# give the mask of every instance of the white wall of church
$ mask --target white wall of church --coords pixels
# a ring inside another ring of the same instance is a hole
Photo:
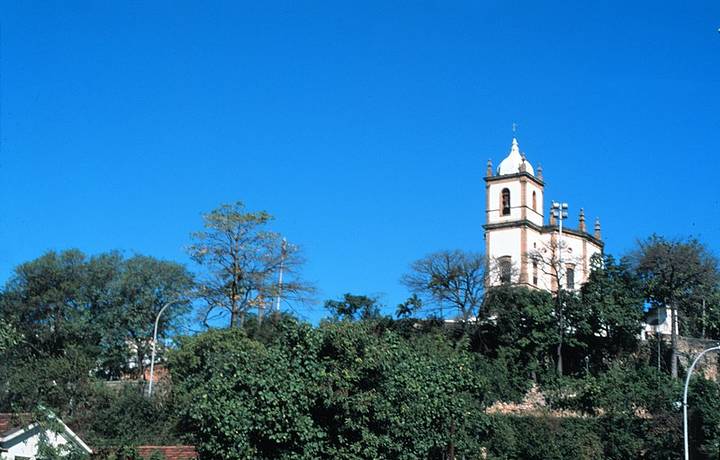
[[[521,229],[517,228],[511,228],[507,229],[497,229],[487,233],[489,251],[487,255],[490,260],[490,269],[493,273],[490,273],[491,283],[499,282],[499,273],[496,265],[497,259],[507,256],[511,257],[513,272],[513,282],[516,282],[520,268],[521,253],[520,248]]]
[[[557,287],[557,275],[556,268],[552,266],[558,262],[557,243],[553,243],[553,235],[558,238],[558,230],[547,233],[542,233],[526,226],[527,243],[526,247],[525,270],[527,274],[526,282],[530,285],[548,291],[555,291]],[[601,248],[588,239],[567,233],[563,233],[562,244],[563,250],[562,261],[563,271],[560,279],[563,287],[567,289],[567,269],[571,267],[574,271],[574,289],[579,289],[588,279],[591,267],[590,262],[593,255],[601,252]],[[513,264],[513,282],[518,282],[520,273],[522,269],[522,231],[520,227],[515,228],[495,229],[489,231],[485,234],[488,241],[488,253],[491,263],[491,270],[497,271],[497,259],[506,256],[510,256]],[[490,284],[495,285],[499,283],[499,273],[491,273]],[[538,257],[537,267],[533,266],[533,255]],[[534,282],[537,274],[537,283]]]
[[[527,181],[526,189],[527,199],[527,218],[536,225],[541,226],[544,224],[543,213],[544,206],[543,191],[538,185],[531,181]],[[533,191],[536,195],[535,208],[533,208]]]

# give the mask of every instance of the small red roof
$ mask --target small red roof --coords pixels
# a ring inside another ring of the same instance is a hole
[[[0,436],[2,436],[25,426],[32,422],[32,418],[30,414],[26,413],[0,413]]]
[[[149,458],[156,452],[160,452],[166,460],[194,460],[198,458],[198,454],[194,446],[138,446],[136,449],[141,456],[145,458]]]

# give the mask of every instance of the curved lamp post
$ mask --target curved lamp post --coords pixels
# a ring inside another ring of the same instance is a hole
[[[684,387],[683,404],[684,439],[684,456],[685,460],[689,460],[689,447],[688,424],[687,409],[688,405],[687,402],[688,388],[692,372],[697,363],[707,352],[720,350],[720,346],[715,346],[702,351],[695,359],[689,369],[686,378]]]
[[[168,302],[164,305],[158,313],[155,321],[154,328],[151,357],[150,376],[148,390],[148,397],[151,397],[152,393],[153,384],[154,376],[154,365],[156,353],[156,346],[158,326],[160,317],[166,308],[173,304],[177,303],[181,301],[181,299],[177,299]]]

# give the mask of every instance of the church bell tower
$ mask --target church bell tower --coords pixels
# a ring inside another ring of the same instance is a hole
[[[509,154],[499,165],[494,174],[489,160],[486,175],[486,212],[485,235],[486,255],[490,262],[490,275],[488,283],[492,285],[500,283],[531,284],[533,266],[529,263],[527,255],[538,244],[530,234],[537,233],[543,226],[544,221],[543,210],[543,202],[544,184],[540,167],[536,176],[534,169],[520,149],[517,139],[513,138]]]

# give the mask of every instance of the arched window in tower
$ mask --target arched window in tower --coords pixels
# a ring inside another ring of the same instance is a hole
[[[502,215],[505,216],[510,215],[510,193],[509,189],[505,188],[504,188],[501,193],[501,205]]]
[[[570,264],[568,264],[566,268],[566,285],[568,290],[572,290],[575,289],[575,266]]]
[[[512,277],[512,261],[511,256],[503,256],[498,258],[499,279],[502,284],[507,284],[511,283]]]
[[[532,209],[537,212],[537,196],[535,191],[533,191],[532,196]]]

